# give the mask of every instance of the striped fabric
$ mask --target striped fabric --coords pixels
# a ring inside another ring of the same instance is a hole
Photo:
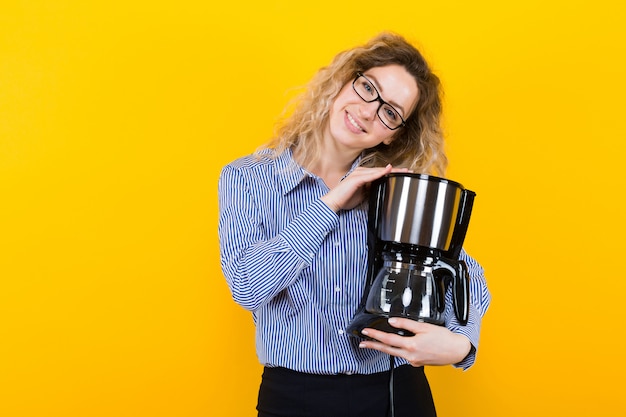
[[[237,160],[223,168],[219,181],[219,233],[222,268],[234,300],[252,313],[256,329],[256,348],[259,361],[266,366],[279,366],[298,371],[317,374],[359,373],[366,374],[385,371],[389,366],[389,356],[377,351],[358,348],[358,340],[348,335],[345,331],[362,297],[367,265],[366,234],[367,210],[364,204],[355,209],[336,214],[318,199],[329,191],[322,180],[294,164],[290,150],[275,158],[248,156]],[[460,326],[453,313],[450,290],[447,295],[446,326],[453,331],[467,336],[474,347],[471,354],[457,366],[465,369],[473,364],[478,343],[481,318],[489,304],[490,298],[480,265],[463,251],[462,256],[469,268],[471,302],[469,320],[467,326]],[[407,362],[400,358],[395,362],[399,365]]]

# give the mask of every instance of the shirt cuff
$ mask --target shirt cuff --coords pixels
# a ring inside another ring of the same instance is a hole
[[[460,325],[455,317],[453,317],[448,327],[452,332],[466,336],[469,340],[472,346],[468,355],[461,361],[452,366],[466,370],[470,368],[475,363],[477,350],[479,342],[479,337],[481,320],[481,316],[476,308],[470,304],[468,324],[464,326]]]

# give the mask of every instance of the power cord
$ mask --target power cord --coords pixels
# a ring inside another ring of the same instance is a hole
[[[389,413],[390,417],[395,417],[394,396],[394,376],[395,360],[394,356],[390,355],[390,359],[389,380]]]

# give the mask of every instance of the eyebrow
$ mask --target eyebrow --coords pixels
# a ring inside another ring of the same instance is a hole
[[[377,80],[376,77],[372,76],[373,75],[363,73],[363,75],[367,77],[368,79],[372,79],[375,83],[376,84],[375,86],[379,92],[379,96],[382,98],[381,94],[383,90],[380,84]],[[396,102],[392,101],[387,101],[383,99],[383,101],[384,101],[392,105],[393,105],[394,108],[399,109],[403,112],[402,113],[403,117],[406,113],[404,108]]]

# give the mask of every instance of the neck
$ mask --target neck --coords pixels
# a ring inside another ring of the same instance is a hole
[[[310,162],[306,167],[309,171],[322,179],[328,187],[332,189],[338,184],[351,168],[355,160],[360,154],[360,152],[354,154],[336,149],[329,149],[325,146],[322,146],[321,153],[323,157]],[[294,152],[294,159],[300,163],[301,162],[297,148]]]

